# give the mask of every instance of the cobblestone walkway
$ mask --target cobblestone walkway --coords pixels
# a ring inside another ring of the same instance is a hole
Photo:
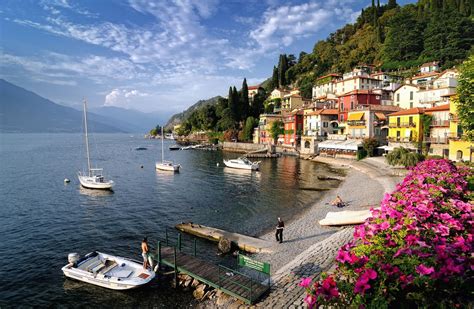
[[[282,268],[272,277],[273,283],[270,293],[262,302],[256,304],[257,307],[264,308],[307,308],[303,301],[305,292],[304,288],[299,287],[298,283],[302,277],[307,277],[318,278],[322,271],[327,271],[333,264],[339,248],[348,242],[352,239],[353,227],[343,229],[322,241],[315,244],[299,255],[289,264]]]

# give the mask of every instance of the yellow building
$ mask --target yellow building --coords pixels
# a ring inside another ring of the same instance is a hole
[[[388,132],[389,147],[392,148],[403,147],[409,149],[418,150],[419,148],[418,144],[422,141],[423,135],[421,117],[425,110],[421,108],[410,108],[412,109],[402,110],[388,115],[389,117],[389,134]]]
[[[474,160],[473,156],[474,148],[474,142],[465,141],[461,140],[462,134],[462,130],[458,123],[457,110],[456,105],[454,102],[450,104],[449,117],[450,122],[449,127],[450,132],[448,137],[449,141],[449,159],[455,161],[466,161],[473,162]]]

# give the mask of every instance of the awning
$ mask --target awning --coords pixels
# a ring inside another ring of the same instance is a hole
[[[358,113],[350,113],[347,120],[350,121],[358,121],[362,119],[364,115],[364,113],[360,112]]]
[[[327,140],[318,144],[318,148],[325,149],[333,149],[348,150],[352,150],[357,151],[360,146],[361,146],[361,142],[356,140],[346,140],[342,141],[332,140]]]
[[[386,145],[382,146],[376,148],[381,149],[382,149],[386,151],[392,151],[394,148],[391,146]]]
[[[380,120],[386,120],[386,116],[382,113],[375,113],[375,116]]]
[[[284,138],[278,138],[279,143],[280,142],[283,142],[284,140]]]

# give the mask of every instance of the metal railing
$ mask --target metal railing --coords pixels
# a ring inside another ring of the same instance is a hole
[[[389,123],[389,128],[403,128],[412,127],[416,127],[416,123],[412,122],[402,122],[398,123]]]
[[[449,127],[450,123],[450,121],[448,120],[432,120],[431,125],[431,126],[436,127]]]

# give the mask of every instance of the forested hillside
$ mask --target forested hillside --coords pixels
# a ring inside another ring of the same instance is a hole
[[[358,64],[372,64],[385,71],[397,70],[410,74],[421,64],[430,61],[440,61],[443,68],[447,68],[460,63],[473,51],[474,35],[474,25],[472,17],[473,9],[471,0],[420,0],[415,4],[400,6],[393,0],[389,0],[387,4],[381,6],[379,1],[372,0],[372,6],[362,11],[355,24],[348,24],[330,35],[326,40],[322,40],[316,43],[311,53],[301,52],[296,62],[294,55],[280,55],[278,66],[274,66],[273,75],[265,84],[267,90],[288,85],[299,86],[304,97],[311,98],[311,88],[317,77],[330,73],[337,72],[341,73],[349,71]]]

